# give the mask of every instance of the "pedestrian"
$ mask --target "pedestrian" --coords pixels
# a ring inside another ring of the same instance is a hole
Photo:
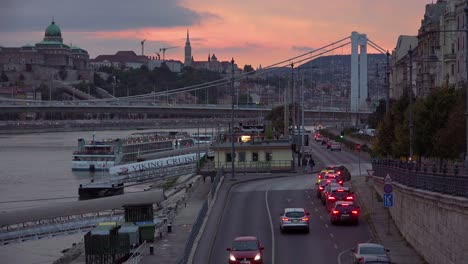
[[[314,159],[311,157],[310,156],[309,167],[310,173],[314,172],[313,171],[313,169],[315,165]]]

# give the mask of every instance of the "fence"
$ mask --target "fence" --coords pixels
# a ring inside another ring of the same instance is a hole
[[[186,264],[191,252],[195,241],[201,229],[204,220],[211,202],[214,197],[214,195],[221,180],[219,179],[224,175],[224,171],[222,167],[217,173],[209,194],[209,198],[205,201],[201,209],[193,226],[190,234],[185,246],[184,252],[183,256],[178,259],[177,264]]]
[[[292,171],[293,167],[292,161],[288,160],[276,160],[272,161],[254,161],[244,162],[240,161],[234,163],[235,169],[236,172],[245,173],[264,173],[284,171]],[[218,162],[215,164],[219,168],[223,167],[226,168],[231,168],[232,164],[231,162]]]
[[[439,166],[439,171],[435,164],[422,166],[422,168],[418,167],[415,163],[411,163],[391,160],[376,160],[372,162],[374,172],[374,176],[383,177],[389,174],[393,181],[403,184],[409,187],[455,196],[468,198],[468,175],[460,175],[458,165],[449,166],[445,165]]]
[[[130,257],[124,264],[138,264],[143,258],[146,254],[147,250],[147,246],[146,239],[135,251]]]

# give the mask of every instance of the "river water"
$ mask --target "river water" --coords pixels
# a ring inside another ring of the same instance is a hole
[[[96,181],[104,177],[108,177],[108,173],[96,172],[71,171],[72,152],[76,150],[78,138],[92,139],[94,132],[96,140],[119,137],[124,137],[136,132],[146,132],[151,130],[128,130],[130,131],[63,132],[9,135],[0,135],[0,212],[41,205],[78,199],[78,188],[80,183],[88,183],[93,176]],[[197,129],[162,129],[158,131],[180,131],[194,133]],[[211,129],[208,129],[207,133],[212,133]],[[206,131],[200,129],[200,134]]]

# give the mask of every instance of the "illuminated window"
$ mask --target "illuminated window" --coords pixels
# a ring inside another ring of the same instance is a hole
[[[270,152],[265,152],[265,160],[268,161],[272,161],[272,153]]]

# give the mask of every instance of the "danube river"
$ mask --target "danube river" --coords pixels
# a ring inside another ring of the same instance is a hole
[[[78,188],[80,183],[88,183],[93,176],[97,180],[103,177],[108,177],[108,173],[97,172],[93,173],[71,170],[72,153],[76,150],[78,138],[92,139],[94,132],[96,140],[127,136],[132,133],[144,131],[131,130],[131,131],[62,132],[10,135],[0,135],[0,211],[7,211],[22,208],[27,208],[44,204],[78,199]],[[197,129],[184,129],[179,131],[194,133]],[[205,133],[205,129],[200,129],[200,133]],[[207,133],[211,133],[212,129],[208,129]],[[147,132],[152,130],[143,130]]]

